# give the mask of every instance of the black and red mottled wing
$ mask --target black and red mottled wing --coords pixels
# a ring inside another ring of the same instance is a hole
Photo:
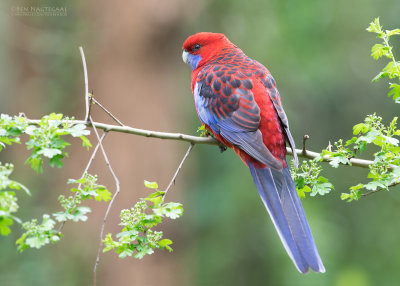
[[[194,90],[195,103],[200,120],[211,128],[213,132],[220,135],[229,142],[239,147],[252,157],[262,163],[276,169],[282,169],[282,162],[275,158],[264,144],[261,132],[258,128],[261,120],[260,113],[260,109],[255,100],[252,91],[253,85],[250,77],[252,74],[247,74],[243,69],[243,65],[211,63],[205,67],[199,72]]]

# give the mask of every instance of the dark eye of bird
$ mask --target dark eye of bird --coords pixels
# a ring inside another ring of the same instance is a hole
[[[201,45],[199,44],[195,44],[192,49],[192,51],[196,51],[200,49],[201,47]]]

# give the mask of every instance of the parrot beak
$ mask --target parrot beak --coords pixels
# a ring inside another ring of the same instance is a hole
[[[185,63],[188,63],[188,58],[189,54],[186,49],[184,51],[183,49],[182,58]]]

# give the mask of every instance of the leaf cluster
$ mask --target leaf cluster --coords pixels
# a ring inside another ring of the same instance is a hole
[[[397,127],[397,116],[386,127],[382,122],[382,117],[373,114],[367,116],[363,123],[359,123],[353,127],[353,131],[354,137],[346,142],[346,146],[353,146],[354,150],[359,150],[361,154],[366,149],[368,144],[372,144],[377,151],[373,155],[374,157],[373,164],[369,165],[369,169],[368,178],[372,180],[365,184],[360,184],[350,187],[350,193],[342,193],[341,198],[344,200],[350,201],[359,199],[363,194],[362,190],[373,191],[380,189],[388,190],[388,188],[400,183],[400,152],[399,141],[400,131]]]
[[[19,144],[20,140],[19,136],[20,136],[28,125],[24,116],[16,117],[18,116],[12,117],[6,114],[1,114],[0,117],[0,151],[8,145],[15,143]]]
[[[29,190],[23,185],[13,180],[9,179],[9,177],[13,171],[14,167],[12,164],[7,164],[3,165],[0,161],[0,235],[7,236],[11,231],[10,226],[12,225],[14,220],[20,223],[20,220],[12,214],[17,212],[19,207],[17,202],[17,198],[16,194],[14,190],[24,190],[29,196],[30,194]]]
[[[135,258],[143,258],[146,254],[150,254],[154,253],[154,249],[166,249],[171,252],[172,248],[170,246],[173,242],[169,239],[162,239],[163,235],[163,231],[156,231],[152,229],[162,222],[162,218],[167,217],[173,219],[179,218],[183,213],[183,209],[180,203],[171,202],[163,203],[165,191],[159,191],[157,182],[152,182],[144,181],[145,187],[155,191],[144,198],[143,198],[130,209],[122,209],[120,215],[121,221],[120,225],[124,227],[121,232],[115,235],[118,240],[114,240],[111,233],[108,233],[103,241],[105,247],[102,252],[106,252],[113,249],[118,253],[120,258],[134,255]]]
[[[205,125],[204,124],[202,125],[197,128],[197,132],[201,134],[198,136],[203,137],[207,137],[211,135],[211,133],[207,130]]]
[[[91,143],[86,136],[90,133],[84,124],[76,124],[72,121],[61,114],[52,113],[43,117],[37,125],[33,125],[26,117],[22,115],[13,117],[6,114],[0,114],[0,151],[14,143],[21,144],[21,135],[25,134],[29,136],[29,140],[26,142],[27,150],[32,149],[32,153],[25,162],[40,174],[43,170],[43,157],[49,158],[49,164],[53,167],[62,167],[63,164],[61,160],[69,154],[64,150],[69,144],[61,137],[67,135],[81,138],[83,146],[87,148],[91,147]],[[17,217],[13,215],[18,209],[17,198],[14,190],[22,189],[28,194],[30,194],[28,189],[19,183],[8,178],[13,169],[13,165],[9,164],[2,165],[0,161],[0,235],[8,235],[10,232],[10,227],[14,221],[21,222]]]
[[[346,165],[351,165],[350,158],[354,157],[355,156],[354,152],[350,149],[343,146],[343,140],[341,139],[334,143],[335,148],[332,152],[332,146],[331,145],[327,148],[323,150],[322,151],[320,155],[315,160],[319,161],[323,161],[324,159],[328,159],[331,166],[335,168],[338,168],[340,164]]]
[[[0,151],[7,145],[21,142],[20,137],[23,133],[29,135],[29,139],[26,144],[28,150],[32,149],[32,153],[28,158],[25,163],[30,165],[33,169],[39,173],[43,173],[43,157],[48,158],[50,166],[59,168],[63,166],[62,158],[69,156],[64,149],[70,144],[61,137],[69,134],[73,137],[79,137],[82,141],[82,145],[87,148],[91,148],[91,143],[87,137],[90,133],[84,124],[74,124],[70,118],[65,117],[61,114],[52,113],[43,117],[37,125],[29,124],[28,120],[23,116],[16,116],[12,117],[5,114],[0,114]]]
[[[21,252],[28,248],[40,248],[45,245],[50,243],[54,243],[60,240],[63,236],[61,232],[55,228],[56,221],[64,223],[68,221],[78,222],[87,220],[87,215],[91,210],[89,207],[81,206],[82,201],[93,198],[98,201],[107,201],[111,199],[111,194],[104,185],[97,185],[97,176],[86,174],[78,180],[70,179],[68,183],[80,184],[77,188],[72,188],[71,191],[76,195],[67,197],[60,195],[58,199],[63,209],[63,211],[56,212],[51,215],[45,214],[43,216],[43,220],[40,225],[36,219],[23,223],[22,227],[25,231],[22,235],[16,242],[18,248]]]
[[[366,31],[376,33],[378,38],[382,39],[382,42],[374,45],[371,50],[371,56],[376,60],[382,57],[386,57],[390,60],[378,75],[374,77],[373,81],[377,81],[382,78],[388,77],[390,79],[396,79],[400,82],[400,61],[397,61],[393,53],[393,48],[389,42],[391,37],[395,35],[400,35],[400,29],[384,30],[380,23],[379,18],[375,18],[373,22],[372,21]],[[394,101],[397,103],[400,103],[400,84],[396,83],[390,82],[390,90],[387,96],[392,96]]]
[[[310,196],[323,195],[328,194],[335,187],[325,177],[318,175],[322,172],[322,167],[318,164],[318,160],[304,160],[300,166],[296,169],[292,163],[291,169],[291,173],[298,193],[300,198],[305,198],[308,192]]]
[[[372,145],[374,149],[373,158],[373,163],[368,165],[369,171],[367,176],[370,180],[366,183],[359,183],[349,188],[349,193],[341,193],[341,199],[349,201],[357,200],[361,197],[380,190],[386,190],[400,183],[400,152],[399,141],[400,131],[397,127],[397,116],[386,127],[382,122],[382,117],[373,114],[367,116],[363,122],[355,125],[353,128],[353,137],[344,144],[342,139],[336,141],[334,151],[331,146],[322,151],[317,160],[328,160],[332,167],[337,168],[341,165],[351,165],[351,159],[360,155],[366,150],[368,145]],[[378,17],[368,26],[367,31],[375,33],[383,42],[374,45],[371,50],[371,56],[376,60],[385,56],[389,61],[379,74],[372,80],[375,81],[385,77],[400,80],[400,62],[397,61],[393,53],[393,48],[389,43],[391,36],[400,35],[400,29],[388,30],[383,30]],[[308,185],[309,181],[313,181],[312,169],[316,167],[305,165],[302,166],[301,171],[294,170],[294,179],[300,196],[304,197],[305,192],[309,192],[313,193]],[[393,97],[395,103],[400,103],[400,85],[396,83],[390,82],[390,90],[388,95]]]
[[[26,161],[33,169],[39,173],[42,173],[43,169],[43,156],[48,158],[50,166],[61,168],[63,165],[62,158],[68,157],[68,153],[64,150],[70,144],[60,137],[67,135],[81,138],[83,146],[87,148],[91,147],[90,141],[85,136],[91,134],[84,124],[72,124],[69,118],[63,118],[63,114],[57,114],[53,113],[43,117],[38,124],[38,126],[30,125],[23,131],[30,136],[29,140],[26,144],[28,150],[32,148],[32,153]]]

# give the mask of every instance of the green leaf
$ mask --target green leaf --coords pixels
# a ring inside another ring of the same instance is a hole
[[[82,124],[77,124],[72,127],[68,129],[68,132],[70,132],[71,136],[76,137],[80,137],[84,135],[90,135],[90,131],[88,130],[86,130],[86,125]]]
[[[358,135],[360,132],[365,133],[369,130],[368,126],[363,123],[360,123],[356,125],[353,128],[353,135]]]
[[[147,254],[151,255],[150,254],[154,253],[153,249],[149,247],[144,247],[146,248],[142,248],[144,249],[138,252],[133,256],[136,258],[141,259]]]
[[[61,160],[65,156],[61,155],[56,155],[50,159],[49,162],[50,166],[53,167],[62,168],[63,166],[63,162]]]
[[[400,99],[400,86],[399,84],[395,84],[393,82],[390,86],[391,89],[389,93],[388,94],[389,97],[392,96],[394,101],[395,100]]]
[[[105,188],[98,188],[96,191],[95,200],[98,201],[102,201],[102,200],[106,202],[110,200],[111,200],[112,196],[111,192],[107,191],[109,190]]]
[[[373,181],[371,182],[370,182],[364,186],[367,190],[371,190],[373,191],[379,188],[387,189],[387,186],[382,183],[378,181]]]
[[[400,35],[400,29],[396,29],[392,30],[386,31],[388,37],[395,35]]]
[[[151,202],[154,204],[154,206],[158,207],[162,201],[163,196],[162,198],[162,196],[158,196],[154,197],[148,197],[143,199]]]
[[[48,238],[49,237],[43,236],[33,236],[35,237],[31,237],[27,238],[25,242],[29,247],[34,248],[38,248],[38,249],[47,244],[50,242]]]
[[[303,188],[297,189],[297,191],[299,195],[300,199],[302,199],[306,197],[305,193],[310,192],[311,192],[311,188],[309,186],[305,185]]]
[[[66,212],[56,212],[58,213],[53,213],[54,218],[59,222],[64,222],[68,220],[71,220],[75,217],[71,214]]]
[[[158,244],[161,248],[165,248],[170,252],[174,250],[168,245],[171,245],[173,242],[171,240],[167,239],[162,239],[164,240],[160,240],[158,243]]]
[[[11,218],[5,217],[1,217],[0,215],[0,234],[3,236],[7,236],[11,231],[12,230],[8,227],[11,226],[13,224],[13,220]]]
[[[73,214],[74,218],[72,220],[75,222],[80,221],[78,220],[85,221],[86,221],[88,217],[87,218],[86,214],[92,211],[91,210],[89,207],[85,207],[81,206],[82,207],[77,207],[76,212]]]
[[[383,71],[381,72],[377,75],[370,81],[375,82],[379,81],[379,79],[387,77],[389,74],[390,73],[386,72]]]
[[[144,184],[146,188],[156,189],[157,191],[158,187],[158,186],[157,182],[151,182],[144,180]]]
[[[82,141],[82,146],[86,148],[88,151],[92,146],[92,145],[90,141],[87,137],[83,136],[80,136],[80,137]]]
[[[332,158],[329,162],[330,165],[335,168],[338,168],[340,164],[349,164],[350,166],[350,162],[348,158],[344,156],[336,156]]]
[[[183,209],[181,204],[179,203],[173,203],[171,202],[163,205],[163,211],[164,215],[172,219],[175,219],[180,217],[183,213]]]
[[[123,251],[120,252],[119,257],[120,258],[124,258],[128,256],[132,256],[133,252],[134,251],[128,248],[124,248]]]
[[[319,183],[315,185],[312,189],[312,193],[311,191],[310,196],[314,196],[318,194],[323,195],[327,194],[328,193],[333,189],[333,185],[331,183],[327,182],[325,183]]]
[[[46,117],[48,118],[46,119],[50,120],[54,120],[58,121],[62,119],[63,115],[64,114],[58,113],[59,114],[53,113],[52,113]]]
[[[383,56],[384,56],[388,55],[389,49],[381,44],[376,44],[372,47],[371,52],[371,56],[376,60]]]
[[[373,32],[378,34],[378,36],[381,36],[383,33],[381,25],[380,27],[379,17],[375,18],[373,22],[372,21],[367,29],[368,32]]]

